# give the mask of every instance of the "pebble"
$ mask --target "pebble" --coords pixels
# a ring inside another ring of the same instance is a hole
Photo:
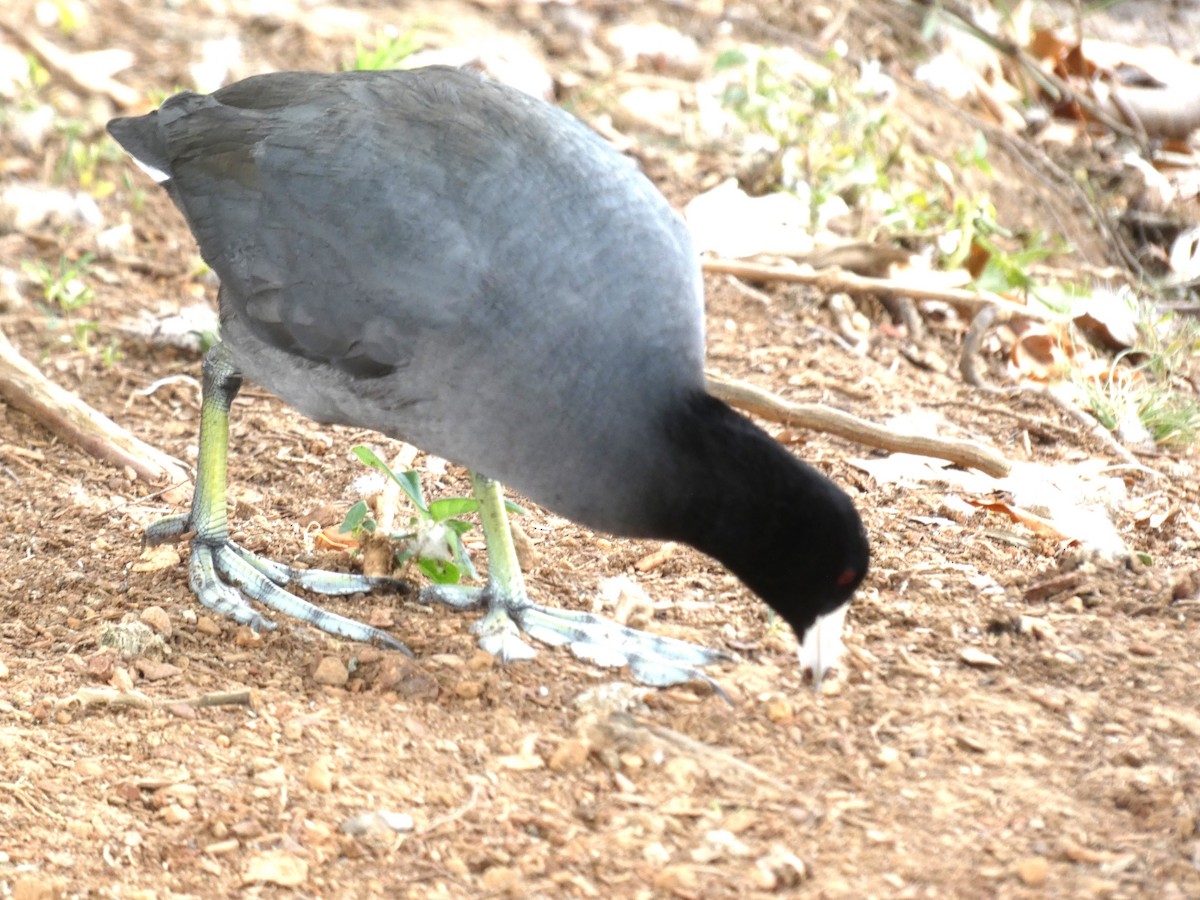
[[[495,665],[495,657],[491,654],[481,649],[477,649],[473,656],[467,662],[467,669],[474,672],[481,672],[491,670]]]
[[[481,885],[486,892],[493,893],[508,894],[512,895],[518,893],[521,886],[521,874],[516,868],[500,865],[489,867],[481,876]]]
[[[319,662],[313,674],[313,680],[318,684],[337,687],[345,686],[350,676],[347,668],[337,657],[324,657]]]
[[[211,636],[218,636],[221,632],[221,628],[211,617],[202,615],[197,618],[196,623],[196,631],[204,635]]]
[[[1003,665],[999,659],[992,655],[973,647],[966,647],[960,651],[959,657],[962,662],[970,666],[977,668],[999,668]]]
[[[456,695],[462,699],[468,700],[477,699],[484,693],[485,687],[484,682],[475,680],[466,680],[458,682],[454,689]]]
[[[139,619],[159,635],[165,638],[171,636],[173,630],[170,617],[161,606],[151,606],[143,610]]]
[[[768,702],[767,707],[767,714],[769,719],[777,724],[786,724],[791,722],[794,717],[794,708],[791,702],[787,697],[777,696]]]
[[[261,785],[270,786],[278,786],[286,783],[286,773],[283,767],[277,765],[276,767],[257,772],[253,777],[254,782]]]
[[[60,880],[38,875],[21,875],[12,884],[12,900],[58,900],[64,896],[65,886]]]
[[[73,765],[75,772],[79,775],[85,778],[99,777],[105,773],[105,767],[99,760],[91,758],[80,758],[75,761]]]
[[[250,858],[242,877],[243,884],[258,882],[271,883],[286,887],[295,887],[304,883],[308,878],[308,864],[304,859],[283,851],[269,851]]]
[[[880,768],[891,769],[902,768],[901,755],[899,751],[895,748],[890,746],[882,746],[875,758],[875,765]]]
[[[306,786],[313,791],[320,793],[329,793],[333,786],[333,775],[329,761],[327,757],[321,757],[314,761],[305,772],[303,779]]]
[[[665,867],[654,876],[654,886],[662,891],[681,897],[690,898],[696,896],[699,888],[699,880],[693,867],[679,864]]]
[[[1049,872],[1049,863],[1044,857],[1036,856],[1031,856],[1018,861],[1014,867],[1014,871],[1023,884],[1032,887],[1038,887],[1044,885],[1047,880]]]
[[[181,824],[191,820],[192,814],[185,808],[176,804],[171,804],[163,809],[159,814],[166,824]]]
[[[589,746],[580,739],[568,739],[560,744],[551,755],[548,765],[552,771],[561,773],[580,769],[586,764],[589,754]]]

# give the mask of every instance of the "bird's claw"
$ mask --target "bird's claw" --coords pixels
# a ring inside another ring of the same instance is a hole
[[[722,697],[727,695],[700,667],[735,659],[731,655],[684,641],[630,628],[591,613],[547,607],[532,603],[526,598],[498,597],[491,594],[492,588],[467,588],[459,586],[431,586],[421,590],[421,602],[434,602],[460,610],[488,606],[488,612],[472,629],[480,638],[480,647],[507,662],[534,658],[536,651],[521,637],[521,633],[552,646],[567,645],[577,658],[604,667],[629,666],[632,675],[641,683],[653,686],[669,686],[692,680],[706,680]]]
[[[372,643],[413,656],[412,652],[402,643],[382,630],[319,607],[286,590],[286,586],[293,585],[325,595],[344,595],[387,588],[409,590],[409,584],[402,580],[320,570],[298,569],[258,556],[229,539],[213,539],[197,535],[192,539],[189,566],[189,584],[203,605],[218,614],[260,631],[273,630],[278,626],[258,612],[249,601],[256,601],[279,613],[307,623],[327,633],[366,643]],[[159,543],[190,530],[190,516],[185,514],[161,520],[146,529],[147,544]]]

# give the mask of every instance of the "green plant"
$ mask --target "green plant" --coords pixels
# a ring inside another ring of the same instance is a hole
[[[90,303],[94,298],[94,291],[86,280],[94,254],[86,253],[73,261],[64,255],[59,258],[56,268],[43,261],[25,262],[21,265],[25,272],[40,285],[45,302],[55,309],[69,314]]]
[[[33,53],[27,53],[25,57],[28,72],[27,77],[30,91],[35,92],[48,85],[52,79],[49,70],[44,67],[39,59]]]
[[[115,184],[109,180],[100,178],[98,174],[101,163],[111,163],[119,161],[121,154],[119,147],[107,136],[94,140],[88,140],[86,126],[79,122],[69,122],[60,127],[65,139],[64,150],[55,162],[55,177],[61,183],[71,180],[100,200],[113,192]]]
[[[147,196],[146,192],[139,181],[135,181],[130,172],[124,171],[121,176],[123,185],[130,199],[130,207],[134,213],[140,213],[144,210]]]
[[[344,68],[348,70],[385,70],[398,68],[405,59],[422,48],[422,43],[415,31],[408,31],[398,35],[390,35],[381,31],[376,34],[371,48],[356,39],[353,60]]]
[[[426,502],[419,475],[414,471],[396,473],[370,449],[364,446],[355,446],[353,451],[360,461],[394,481],[408,498],[415,512],[409,519],[409,530],[390,534],[389,538],[405,542],[405,547],[397,555],[397,563],[401,565],[413,560],[421,572],[433,582],[441,584],[456,584],[465,578],[475,579],[477,574],[461,538],[473,526],[459,517],[475,513],[480,505],[476,499],[467,497],[447,498]],[[339,530],[344,533],[375,532],[378,527],[365,501],[358,501],[350,508]],[[506,506],[511,512],[522,513],[520,507],[506,501]]]
[[[68,0],[53,0],[52,4],[57,18],[58,30],[66,37],[71,37],[77,32],[82,23],[86,21],[87,11],[80,3],[73,3]]]
[[[729,50],[718,58],[715,69],[720,105],[734,116],[733,132],[759,156],[766,156],[765,177],[747,187],[753,192],[788,190],[808,204],[812,229],[822,229],[832,216],[856,209],[863,239],[873,241],[882,237],[911,246],[928,245],[934,262],[947,270],[961,268],[976,249],[988,253],[988,263],[978,285],[1000,291],[1014,291],[1042,299],[1043,290],[1030,272],[1031,264],[1064,251],[1063,241],[1039,233],[1015,234],[998,223],[996,210],[987,193],[970,191],[961,182],[960,171],[971,169],[992,176],[988,141],[981,131],[974,133],[971,144],[954,152],[957,170],[938,157],[914,151],[907,130],[891,118],[882,79],[867,66],[854,77],[835,59],[825,72],[785,51]]]
[[[1188,370],[1200,354],[1200,324],[1191,318],[1159,310],[1154,303],[1130,298],[1139,334],[1135,346],[1117,356],[1102,379],[1076,379],[1076,385],[1084,404],[1107,429],[1116,431],[1127,430],[1135,423],[1159,445],[1182,447],[1193,445],[1200,437],[1200,401]]]
[[[1088,379],[1076,383],[1083,403],[1106,429],[1131,437],[1129,429],[1142,430],[1158,445],[1185,447],[1194,444],[1200,432],[1200,403],[1194,395],[1187,395],[1146,377],[1141,366],[1121,367],[1121,358],[1114,362],[1108,378],[1102,380]]]

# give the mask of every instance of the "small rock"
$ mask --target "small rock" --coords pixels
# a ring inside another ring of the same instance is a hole
[[[344,687],[350,676],[347,668],[337,657],[323,657],[316,666],[313,675],[313,680],[318,684],[337,687]]]
[[[645,760],[641,755],[634,753],[623,753],[619,755],[620,763],[624,769],[637,771],[645,766]]]
[[[150,606],[143,610],[139,618],[143,623],[147,625],[163,638],[170,637],[172,633],[172,626],[170,618],[166,611],[159,606]]]
[[[642,851],[642,856],[647,862],[656,867],[661,867],[666,865],[670,861],[671,855],[670,851],[660,842],[655,841],[646,845]]]
[[[767,709],[768,718],[773,722],[780,724],[785,724],[791,722],[794,717],[794,709],[792,703],[788,698],[781,696],[777,696],[768,702]]]
[[[498,757],[497,764],[504,768],[516,771],[531,771],[539,769],[546,765],[545,761],[538,754],[530,752]]]
[[[886,769],[893,769],[901,766],[901,755],[894,747],[884,746],[879,751],[875,759],[875,766]]]
[[[238,628],[234,637],[234,645],[241,649],[253,649],[262,645],[263,641],[263,635],[256,631],[251,627],[247,625],[243,625]]]
[[[286,773],[282,766],[276,766],[276,767],[264,770],[257,773],[253,776],[253,780],[258,784],[266,786],[279,786],[286,783]]]
[[[197,618],[196,623],[196,631],[204,635],[211,636],[218,636],[221,632],[221,628],[211,617],[202,615]]]
[[[783,888],[794,888],[809,878],[810,870],[804,861],[780,845],[775,845],[768,854],[755,861],[756,879],[766,890],[777,890]],[[831,896],[842,896],[847,894],[843,893],[831,893]]]
[[[59,900],[64,896],[65,888],[63,882],[57,879],[39,875],[21,875],[12,884],[12,900]]]
[[[131,566],[131,571],[138,573],[150,573],[178,567],[182,561],[177,548],[166,544],[146,547],[139,558]],[[153,627],[152,623],[143,615],[142,620]],[[159,607],[151,607],[148,609],[162,609]]]
[[[750,855],[750,848],[730,831],[723,829],[715,829],[707,832],[704,838],[708,844],[732,856],[743,857]]]
[[[696,789],[696,785],[704,774],[704,771],[700,764],[690,757],[678,756],[668,760],[662,768],[679,793],[690,794]]]
[[[461,698],[466,700],[477,699],[484,693],[485,685],[482,681],[472,680],[467,680],[458,682],[454,689],[456,695]]]
[[[305,772],[303,780],[308,788],[319,793],[327,793],[331,791],[333,786],[333,775],[328,757],[321,757],[314,761]]]
[[[693,867],[678,864],[665,867],[654,876],[654,883],[656,888],[679,897],[691,898],[698,895],[699,881]]]
[[[102,763],[98,760],[93,758],[80,758],[75,761],[74,765],[74,769],[76,773],[85,778],[89,778],[98,777],[104,774],[106,770]]]
[[[1134,641],[1129,646],[1129,652],[1134,655],[1144,657],[1153,657],[1158,654],[1158,650],[1153,645],[1140,641]]]
[[[1109,861],[1113,858],[1112,854],[1090,848],[1076,843],[1068,839],[1064,839],[1060,844],[1063,857],[1071,862],[1091,864],[1101,864]]]
[[[467,669],[473,672],[483,672],[492,669],[495,665],[495,656],[482,649],[477,649],[471,659],[467,661]]]
[[[972,667],[988,669],[1002,667],[1002,663],[999,659],[992,655],[973,647],[966,647],[960,652],[959,657],[962,662]]]
[[[110,257],[116,254],[131,253],[134,247],[134,235],[132,223],[124,222],[104,229],[96,235],[96,244],[102,255],[106,257]]]
[[[587,761],[589,753],[589,746],[584,742],[577,739],[568,739],[560,744],[551,756],[548,764],[550,769],[555,772],[564,772],[577,770],[584,766]]]
[[[304,883],[308,877],[308,864],[304,859],[283,851],[269,851],[253,857],[249,860],[242,877],[243,885],[258,882],[272,883],[282,886],[295,887]]]
[[[171,804],[163,809],[159,814],[166,824],[181,824],[191,820],[192,814],[185,808],[176,804]]]
[[[1021,882],[1030,887],[1042,886],[1047,880],[1049,872],[1049,866],[1045,857],[1033,856],[1022,859],[1015,864],[1014,871]]]
[[[481,876],[481,885],[488,893],[516,894],[521,886],[521,874],[517,869],[501,865],[489,867]]]

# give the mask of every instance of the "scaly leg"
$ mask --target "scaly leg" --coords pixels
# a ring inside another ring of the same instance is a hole
[[[292,584],[321,594],[342,595],[382,588],[407,589],[406,581],[319,570],[295,569],[258,556],[232,541],[228,532],[226,495],[229,412],[243,381],[224,345],[217,343],[206,356],[202,368],[201,420],[196,482],[190,513],[171,516],[150,525],[144,534],[148,544],[158,544],[193,532],[188,582],[202,604],[217,613],[259,630],[275,629],[275,624],[255,611],[248,600],[256,600],[275,611],[310,624],[323,631],[358,641],[373,642],[411,654],[403,644],[379,629],[320,608],[283,589]]]
[[[520,632],[553,646],[568,644],[578,658],[604,666],[629,665],[633,676],[645,684],[665,686],[693,679],[713,681],[696,667],[731,659],[727,654],[682,641],[629,628],[593,614],[547,607],[533,603],[527,595],[514,548],[500,484],[477,473],[472,473],[474,493],[480,504],[480,512],[489,561],[488,583],[483,589],[458,586],[428,586],[420,594],[422,602],[434,602],[461,610],[487,607],[487,613],[474,627],[483,648],[507,661],[532,658],[536,651],[522,639]]]

